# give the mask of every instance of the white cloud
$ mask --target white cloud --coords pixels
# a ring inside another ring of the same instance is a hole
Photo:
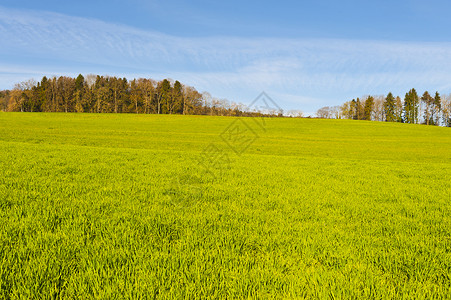
[[[74,17],[48,12],[12,10],[0,7],[0,39],[2,43],[0,50],[0,88],[10,88],[17,80],[48,75],[87,73],[97,73],[131,77],[138,76],[160,78],[171,77],[209,92],[215,96],[245,103],[251,100],[263,90],[275,97],[279,97],[278,102],[287,109],[298,107],[307,111],[312,111],[321,106],[338,104],[363,94],[374,93],[379,94],[391,91],[401,95],[411,87],[449,92],[451,88],[451,43],[417,43],[355,40],[259,38],[249,39],[233,37],[214,37],[198,38],[176,37],[150,31],[146,31],[118,24],[112,24],[92,19]]]

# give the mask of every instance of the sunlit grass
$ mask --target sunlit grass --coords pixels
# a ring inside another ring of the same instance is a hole
[[[251,119],[243,119],[258,137],[238,156],[220,136],[236,119],[227,117],[0,113],[0,298],[131,298],[159,296],[165,298],[243,298],[247,297],[316,298],[405,298],[446,297],[451,293],[451,130],[429,126],[358,121],[294,119],[269,119],[262,127]],[[212,144],[228,161],[218,169],[205,169],[205,158]]]

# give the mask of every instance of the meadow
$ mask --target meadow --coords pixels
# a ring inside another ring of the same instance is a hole
[[[248,298],[375,299],[448,298],[451,292],[451,129],[431,126],[360,121],[277,118],[260,119],[223,117],[167,115],[31,113],[0,113],[0,299],[97,298],[101,299],[172,298]]]

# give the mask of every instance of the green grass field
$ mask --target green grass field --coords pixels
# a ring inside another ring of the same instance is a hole
[[[259,298],[378,298],[448,298],[451,291],[451,129],[429,126],[358,121],[301,119],[267,119],[264,124],[258,119],[198,116],[83,114],[0,113],[0,299],[80,298]]]

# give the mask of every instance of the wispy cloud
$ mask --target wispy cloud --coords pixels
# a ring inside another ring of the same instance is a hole
[[[10,88],[16,81],[31,77],[38,78],[45,75],[88,73],[105,73],[122,76],[142,76],[158,78],[170,77],[210,92],[215,96],[245,103],[251,101],[262,89],[274,96],[279,103],[287,108],[299,107],[310,113],[320,106],[338,104],[353,97],[369,93],[382,94],[390,90],[400,95],[412,87],[450,92],[451,88],[451,43],[418,43],[354,40],[261,38],[249,39],[230,37],[183,38],[121,25],[106,23],[99,20],[75,17],[48,12],[14,10],[0,7],[0,39],[2,43],[0,50],[0,88]]]

